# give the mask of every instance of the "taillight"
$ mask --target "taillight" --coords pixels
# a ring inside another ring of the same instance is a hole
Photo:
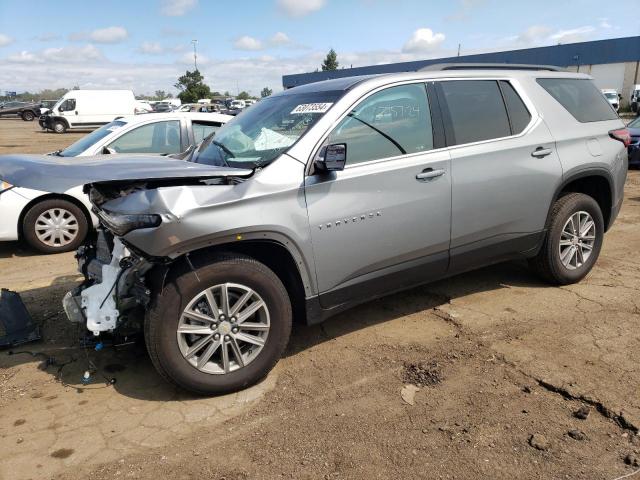
[[[609,131],[609,136],[613,139],[617,140],[623,143],[625,147],[629,146],[631,142],[631,138],[629,130],[627,128],[618,129]]]

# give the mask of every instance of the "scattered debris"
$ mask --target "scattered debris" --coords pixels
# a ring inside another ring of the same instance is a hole
[[[529,445],[538,450],[542,451],[546,451],[550,448],[550,444],[544,435],[535,433],[537,434],[531,434],[528,441]]]
[[[523,385],[522,391],[527,394],[532,393],[532,390],[530,386],[526,385],[524,387]]]
[[[573,414],[574,417],[582,420],[586,420],[588,417],[590,413],[590,408],[586,406],[582,405],[578,410],[576,410]]]
[[[19,294],[3,287],[0,291],[0,347],[7,347],[14,346],[29,342],[40,340],[41,336],[38,327],[28,312]]]
[[[401,391],[401,396],[404,402],[408,404],[413,406],[415,403],[415,394],[421,389],[416,386],[412,384],[408,384],[403,387]]]
[[[435,385],[439,383],[443,380],[440,366],[437,362],[433,361],[428,363],[405,363],[402,375],[402,378],[405,383],[416,385],[418,387],[422,387]]]
[[[568,432],[568,436],[576,440],[581,441],[585,440],[587,438],[585,433],[582,431],[578,429],[573,429]]]
[[[628,454],[625,458],[624,460],[625,464],[635,467],[640,467],[640,461],[636,455],[634,454]]]

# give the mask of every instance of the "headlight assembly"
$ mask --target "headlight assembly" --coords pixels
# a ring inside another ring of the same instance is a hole
[[[112,213],[102,210],[97,213],[98,216],[109,230],[118,236],[122,236],[134,230],[145,228],[151,228],[159,226],[162,221],[160,216],[155,214],[126,214]]]

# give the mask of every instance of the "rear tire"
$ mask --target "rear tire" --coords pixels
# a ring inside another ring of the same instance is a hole
[[[33,121],[35,117],[34,113],[31,111],[26,111],[22,112],[22,117],[23,121]]]
[[[53,124],[53,128],[52,128],[54,132],[59,134],[63,134],[65,133],[67,129],[67,125],[62,121],[55,121]]]
[[[531,268],[545,280],[550,283],[558,285],[577,283],[588,274],[597,260],[602,246],[604,231],[604,224],[602,212],[598,204],[592,197],[579,193],[570,193],[557,200],[553,206],[547,226],[547,231],[543,246],[537,256],[529,261]]]
[[[292,319],[291,303],[285,287],[275,273],[261,263],[247,256],[231,254],[217,256],[207,265],[178,275],[167,283],[155,297],[145,319],[145,339],[150,357],[156,369],[170,383],[195,393],[204,395],[223,394],[246,388],[264,378],[279,360],[287,345],[291,331]],[[248,295],[241,307],[234,314],[234,309],[244,297],[242,292]],[[252,314],[246,313],[261,302],[265,305]],[[253,341],[259,337],[263,340],[255,344],[242,339]],[[197,333],[187,333],[193,328],[199,328]],[[188,316],[184,312],[195,313],[196,317]],[[223,307],[226,296],[228,307]]]
[[[23,237],[30,246],[43,253],[60,253],[75,250],[82,244],[89,230],[88,220],[81,208],[69,201],[61,199],[49,199],[35,204],[28,210],[23,219],[22,226]],[[48,232],[52,235],[47,236]]]

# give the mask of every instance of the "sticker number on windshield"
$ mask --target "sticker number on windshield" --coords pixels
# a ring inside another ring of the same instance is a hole
[[[295,107],[290,113],[293,114],[316,113],[324,113],[331,107],[333,103],[311,103],[309,104],[301,104]]]

